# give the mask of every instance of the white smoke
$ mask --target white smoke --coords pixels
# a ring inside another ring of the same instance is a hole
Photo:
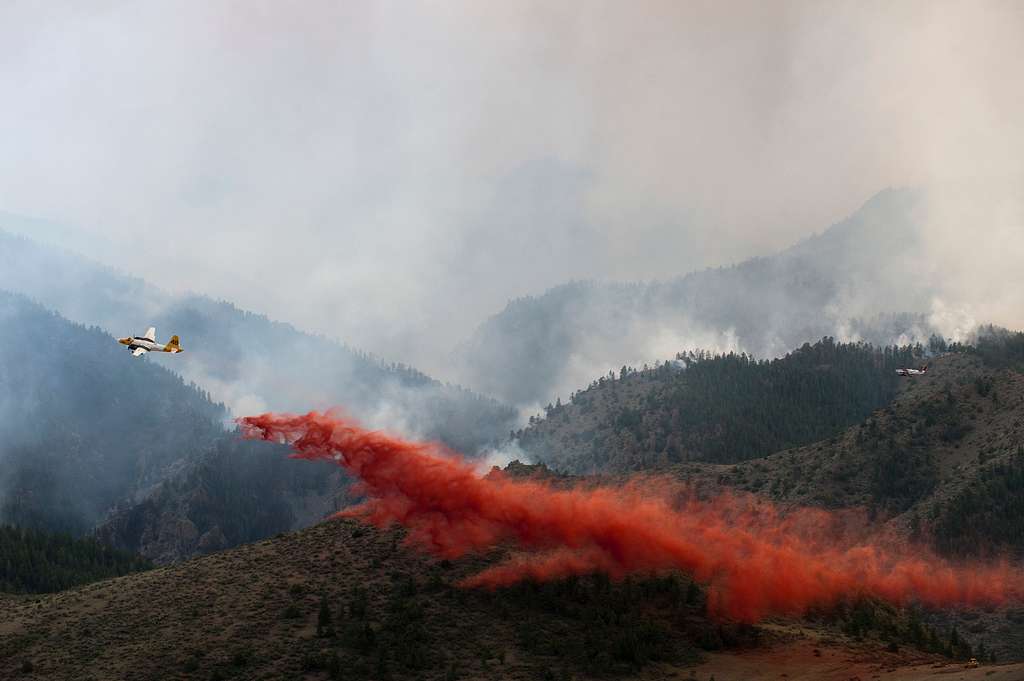
[[[935,298],[932,302],[932,307],[928,319],[929,323],[939,334],[943,338],[948,341],[959,342],[965,342],[976,334],[979,324],[966,304],[952,307],[939,298]]]
[[[532,457],[521,448],[517,441],[510,441],[498,448],[485,450],[476,465],[476,469],[480,474],[485,474],[495,467],[504,468],[515,460],[525,464],[529,464],[533,463]]]

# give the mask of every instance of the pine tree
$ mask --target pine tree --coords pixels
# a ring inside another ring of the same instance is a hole
[[[332,616],[326,596],[322,594],[318,613],[317,632],[317,637],[334,637],[334,632]]]

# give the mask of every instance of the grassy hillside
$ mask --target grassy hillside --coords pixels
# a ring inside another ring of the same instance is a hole
[[[624,367],[575,394],[564,406],[560,401],[546,410],[547,416],[516,434],[523,449],[535,458],[557,468],[577,472],[623,472],[692,461],[727,463],[763,457],[776,451],[828,437],[857,422],[892,399],[900,382],[894,369],[916,362],[912,348],[879,350],[866,345],[837,343],[828,338],[771,361],[757,361],[745,355],[708,356],[692,354],[652,369],[635,370]]]
[[[461,589],[452,585],[500,556],[476,557],[453,562],[428,559],[400,546],[401,534],[380,532],[346,520],[335,520],[298,532],[183,563],[39,598],[9,603],[0,627],[0,675],[4,678],[97,679],[561,679],[686,677],[709,651],[769,650],[803,644],[807,656],[773,672],[829,666],[852,655],[871,654],[871,663],[857,662],[854,666],[865,671],[915,662],[931,664],[947,658],[916,651],[908,641],[917,633],[941,647],[948,643],[948,632],[930,629],[891,609],[862,602],[822,620],[751,627],[711,621],[704,615],[704,592],[680,574],[612,582],[597,577],[574,579],[547,585],[526,585],[494,592]],[[704,666],[698,678],[707,679],[715,670]]]

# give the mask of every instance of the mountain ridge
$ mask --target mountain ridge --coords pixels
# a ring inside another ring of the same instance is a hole
[[[164,563],[215,551],[313,523],[336,508],[348,480],[323,474],[320,466],[286,467],[281,446],[241,441],[225,427],[228,417],[223,405],[213,402],[207,392],[159,364],[130,357],[101,329],[76,324],[18,294],[0,293],[0,522],[81,535],[95,533],[107,543]]]
[[[24,294],[73,321],[101,327],[115,333],[138,333],[140,324],[180,335],[185,353],[171,357],[146,357],[150,361],[165,364],[195,383],[200,384],[237,413],[251,413],[273,409],[298,411],[342,406],[369,423],[406,430],[415,435],[442,440],[470,454],[502,440],[515,420],[515,410],[460,386],[444,383],[401,363],[387,363],[337,341],[299,331],[295,326],[200,295],[172,295],[137,277],[128,276],[64,249],[46,245],[4,231],[0,222],[0,288]]]
[[[545,407],[546,417],[538,420],[531,417],[529,426],[515,433],[519,445],[537,460],[574,473],[601,473],[646,470],[673,463],[698,461],[726,463],[769,455],[783,448],[814,441],[852,425],[893,398],[898,382],[896,369],[914,362],[924,348],[877,348],[864,344],[844,344],[827,337],[812,345],[808,343],[778,359],[758,361],[744,354],[680,353],[675,360],[640,370],[624,366],[571,395],[570,400]]]
[[[925,341],[937,328],[928,320],[938,293],[930,279],[907,282],[906,271],[917,266],[919,233],[925,220],[925,192],[914,189],[889,189],[875,195],[850,217],[775,254],[755,257],[732,265],[706,269],[669,279],[643,282],[570,282],[538,295],[511,300],[504,309],[486,320],[459,346],[452,361],[461,382],[513,404],[529,408],[556,398],[623,364],[637,366],[674,356],[678,351],[697,350],[745,352],[763,358],[779,356],[803,343],[826,335],[887,345],[900,339]]]

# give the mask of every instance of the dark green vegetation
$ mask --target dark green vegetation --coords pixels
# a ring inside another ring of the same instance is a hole
[[[104,331],[75,324],[17,294],[0,293],[0,522],[82,535],[100,524],[99,535],[109,543],[164,563],[221,549],[314,523],[342,505],[347,482],[330,465],[296,466],[285,457],[284,448],[239,441],[236,434],[225,431],[229,413],[198,386],[188,383],[150,358],[134,359]],[[440,384],[408,367],[384,367],[367,360],[388,378],[381,398],[395,397],[402,386],[415,388],[415,398],[432,427],[421,426],[452,445],[471,448],[491,439],[495,422],[505,432],[507,410],[459,388],[443,387],[444,398]],[[235,310],[243,333],[258,334],[266,323],[288,341],[296,331]],[[219,367],[218,380],[228,381],[232,364]],[[209,325],[206,338],[214,347],[217,327]],[[198,329],[211,318],[199,315],[190,322]]]
[[[1012,457],[984,466],[976,477],[939,509],[933,528],[936,546],[946,553],[962,556],[974,557],[980,554],[997,554],[1007,549],[1013,550],[1018,558],[1024,558],[1024,447],[1019,447]]]
[[[719,484],[743,489],[785,502],[866,510],[867,519],[957,560],[1008,558],[1024,560],[1024,458],[1020,452],[1024,437],[1024,375],[993,362],[973,348],[963,348],[932,361],[928,376],[904,382],[895,402],[836,437],[758,460],[696,473],[716,477]],[[924,649],[945,651],[953,625],[958,627],[959,649],[972,644],[976,653],[1016,659],[1024,648],[1024,619],[1016,610],[929,613],[927,620],[944,633],[937,643],[929,638]]]
[[[425,580],[411,575],[393,575],[383,600],[374,603],[367,590],[356,585],[331,607],[331,600],[322,594],[317,610],[317,636],[322,639],[318,652],[305,653],[303,667],[330,671],[333,678],[346,678],[344,668],[356,677],[386,670],[398,679],[439,670],[449,674],[475,676],[532,658],[541,675],[554,674],[556,678],[582,671],[594,675],[623,675],[656,661],[684,663],[700,659],[693,635],[705,646],[714,648],[756,642],[756,628],[727,625],[709,627],[702,613],[703,597],[700,589],[686,579],[672,576],[612,583],[602,576],[578,578],[547,584],[528,583],[493,593],[463,591],[452,587],[447,575],[453,567],[435,566]],[[476,612],[495,621],[512,623],[513,637],[508,640],[479,642],[472,646],[467,659],[455,660],[444,654],[446,635],[430,622],[433,615],[450,607]],[[308,612],[291,604],[284,610],[283,618],[309,618]]]
[[[93,539],[75,539],[65,534],[53,534],[37,530],[0,526],[0,591],[37,593],[58,591],[78,585],[152,568],[151,564],[137,555],[110,548]]]
[[[761,459],[707,471],[722,483],[782,501],[836,508],[858,507],[867,509],[872,519],[879,521],[896,518],[914,540],[931,542],[940,552],[960,556],[999,555],[1003,553],[1024,557],[1024,534],[1021,523],[1024,494],[1021,447],[1024,442],[1024,375],[1010,369],[990,369],[976,351],[949,353],[933,361],[928,376],[905,381],[896,400],[837,436]]]
[[[646,470],[657,466],[692,461],[727,463],[764,457],[774,452],[832,436],[891,401],[900,382],[894,369],[913,363],[920,348],[878,349],[866,344],[843,344],[827,338],[773,361],[759,361],[744,355],[713,356],[693,353],[651,369],[635,370],[625,367],[573,395],[569,403],[549,406],[546,418],[517,433],[522,448],[549,465],[575,472]]]
[[[221,549],[315,522],[334,509],[345,481],[330,474],[326,465],[294,466],[286,459],[283,447],[240,441],[234,433],[224,431],[225,410],[200,389],[148,360],[134,360],[104,332],[76,325],[19,296],[0,293],[0,426],[5,437],[0,444],[0,522],[82,536],[100,522],[99,534],[106,543],[164,562]]]
[[[224,407],[211,401],[203,391],[153,363],[133,361],[100,329],[77,326],[19,296],[0,293],[0,421],[4,435],[0,447],[0,520],[17,525],[80,533],[89,529],[113,505],[133,491],[155,483],[167,476],[170,468],[223,434]]]
[[[971,354],[979,357],[986,366],[996,369],[1010,369],[1024,373],[1024,332],[1015,332],[993,325],[982,325],[976,330],[973,343],[949,343],[933,335],[929,344],[932,351],[938,353],[951,353]]]
[[[933,349],[945,353],[931,359],[928,375],[899,379],[892,366],[924,363],[902,354],[882,353],[877,364],[865,358],[876,352],[862,346],[841,346],[828,341],[802,349],[775,363],[756,363],[742,357],[699,358],[684,369],[671,364],[637,372],[626,369],[578,394],[568,405],[554,404],[546,416],[521,433],[528,451],[545,453],[547,463],[577,471],[627,471],[671,464],[673,451],[690,452],[690,461],[664,467],[665,472],[694,483],[701,492],[730,488],[752,492],[778,502],[850,510],[856,522],[870,522],[957,559],[1007,556],[1024,560],[1024,458],[1024,375],[1011,367],[1018,335],[1006,334],[1007,343],[946,347],[936,340]],[[963,642],[1007,658],[1024,647],[1024,628],[1000,611],[963,613],[961,621],[929,615],[943,650],[929,637],[925,645],[916,636],[895,641],[942,653],[956,622]],[[749,438],[730,463],[705,463],[698,458],[727,437],[719,433],[729,431]],[[720,412],[705,409],[683,392],[689,378],[702,392]],[[687,424],[684,409],[671,401],[681,392],[701,418]],[[831,368],[845,364],[852,385],[840,385]],[[852,398],[846,405],[818,397],[820,389]],[[796,433],[808,443],[786,449],[784,443]],[[827,422],[835,414],[830,433],[810,430]],[[845,407],[865,409],[859,419]],[[817,396],[802,403],[798,392]],[[882,389],[872,398],[872,384]]]
[[[866,599],[857,599],[840,605],[834,611],[810,617],[838,627],[846,634],[856,640],[875,638],[885,645],[890,652],[897,652],[901,646],[909,646],[921,651],[960,661],[966,661],[977,654],[983,662],[995,662],[998,657],[981,643],[976,651],[954,625],[945,629],[934,627],[924,620],[920,611],[914,606],[902,609],[884,603]]]
[[[498,615],[516,622],[516,641],[524,650],[558,660],[551,668],[582,669],[593,675],[618,672],[624,674],[655,661],[686,662],[700,658],[697,650],[756,643],[757,633],[755,628],[731,625],[709,626],[704,614],[704,593],[697,585],[682,576],[672,575],[611,582],[601,574],[540,584],[529,582],[502,589],[492,597]]]
[[[216,439],[201,457],[180,473],[170,478],[139,502],[125,505],[97,529],[100,538],[113,545],[145,555],[160,563],[172,562],[188,556],[206,554],[318,522],[326,514],[344,507],[347,481],[336,466],[320,462],[298,465],[288,458],[282,446],[240,440],[237,435],[229,434]]]
[[[975,346],[966,348],[966,351],[975,351],[987,365],[999,369],[1012,369],[1019,372],[1024,372],[1024,332],[1013,332],[996,327],[991,326],[981,329]]]

